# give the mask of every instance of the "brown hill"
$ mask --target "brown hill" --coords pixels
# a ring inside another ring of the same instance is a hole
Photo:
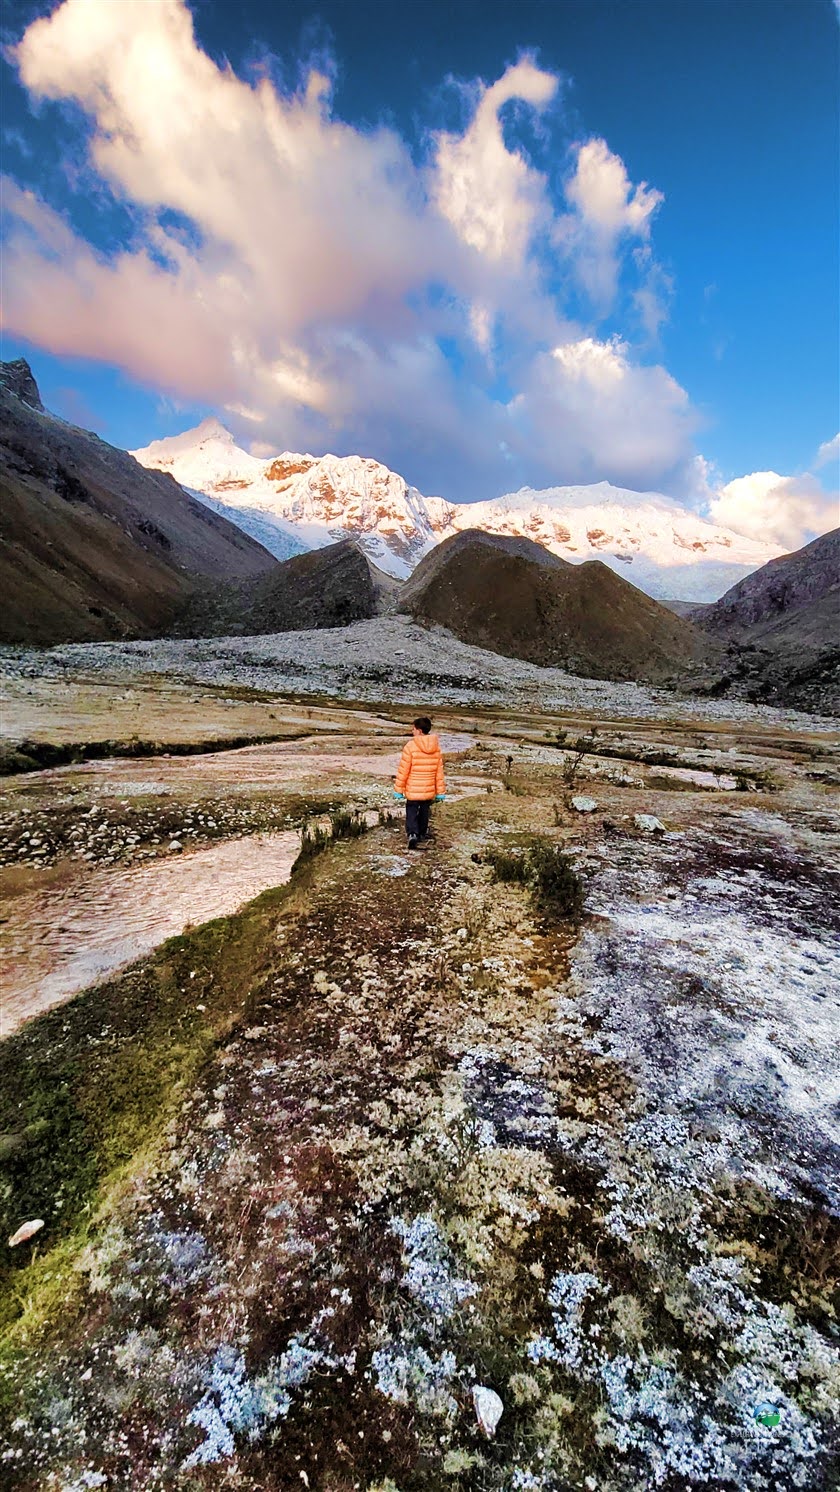
[[[592,677],[637,679],[654,682],[680,679],[714,658],[719,649],[695,628],[615,574],[599,560],[572,565],[529,540],[491,535],[479,530],[467,530],[443,542],[422,561],[403,588],[398,607],[424,622],[440,624],[468,643],[545,666],[557,666]]]
[[[188,495],[170,476],[146,470],[126,453],[44,412],[32,372],[23,360],[0,366],[0,585],[4,601],[0,615],[0,642],[47,645],[59,642],[162,635],[193,592],[210,582],[257,577],[277,567],[274,558],[241,530]]]
[[[258,635],[282,631],[339,627],[377,615],[386,599],[399,585],[374,567],[354,541],[346,540],[278,562],[273,571],[254,580],[218,588],[192,598],[172,629],[174,636]]]
[[[794,553],[778,557],[731,588],[713,605],[696,609],[691,616],[696,625],[726,643],[730,690],[752,699],[827,713],[840,713],[840,527],[820,537]]]
[[[753,640],[771,635],[795,638],[800,625],[809,642],[814,640],[814,627],[807,617],[810,609],[826,601],[820,612],[827,618],[840,616],[840,527],[819,537],[797,551],[774,559],[736,584],[712,605],[698,610],[697,622],[703,629],[725,637],[749,637]],[[830,640],[817,623],[816,640]],[[834,642],[840,638],[839,625],[835,632]]]

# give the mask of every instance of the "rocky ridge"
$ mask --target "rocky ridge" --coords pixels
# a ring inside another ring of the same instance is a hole
[[[474,528],[448,538],[426,556],[400,594],[399,607],[421,621],[442,626],[467,643],[543,666],[560,667],[595,678],[631,678],[653,682],[684,680],[697,666],[714,665],[718,649],[714,642],[596,560],[573,565],[527,539],[491,535]]]
[[[730,720],[836,735],[836,720],[787,709],[777,703],[770,707],[741,699],[688,696],[630,681],[614,682],[574,676],[561,669],[543,667],[466,644],[442,628],[427,628],[406,615],[385,615],[348,626],[261,636],[185,640],[163,639],[63,645],[47,652],[0,648],[0,667],[15,692],[39,676],[57,681],[83,671],[87,678],[121,684],[136,674],[158,677],[168,674],[202,684],[247,687],[277,695],[316,696],[400,705],[415,714],[418,698],[428,707],[508,708],[595,713],[606,718],[670,719],[712,722]]]
[[[277,564],[269,574],[227,586],[218,587],[193,597],[171,630],[174,636],[252,636],[305,629],[342,627],[377,615],[397,588],[397,582],[377,570],[357,543],[345,539],[329,546],[297,555]]]
[[[735,585],[713,605],[697,613],[697,622],[706,630],[722,636],[748,635],[753,638],[801,631],[811,608],[827,600],[840,621],[840,527],[821,536],[797,551],[779,556]]]
[[[733,587],[715,605],[693,609],[691,618],[702,630],[727,644],[732,688],[750,698],[784,701],[799,708],[840,713],[840,527],[820,537],[792,554],[780,556]]]

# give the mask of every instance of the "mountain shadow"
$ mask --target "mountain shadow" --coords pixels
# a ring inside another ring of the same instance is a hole
[[[353,540],[346,540],[278,562],[269,574],[194,595],[173,624],[171,636],[259,635],[285,631],[339,627],[375,616],[385,609],[393,594],[399,590],[399,583],[375,568]]]

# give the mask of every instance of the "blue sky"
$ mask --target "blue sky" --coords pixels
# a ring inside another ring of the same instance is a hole
[[[67,0],[60,5],[6,4],[3,132],[5,228],[3,356],[28,355],[49,406],[122,446],[138,446],[217,412],[248,448],[360,451],[386,461],[423,489],[463,501],[519,487],[601,480],[664,491],[741,530],[789,544],[836,523],[838,402],[838,15],[832,0],[564,0],[541,4],[462,0],[405,5],[206,0]]]

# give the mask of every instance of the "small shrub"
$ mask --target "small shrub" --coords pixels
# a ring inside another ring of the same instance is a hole
[[[771,770],[758,768],[756,769],[740,769],[735,771],[736,790],[740,792],[773,792],[778,790],[778,781]],[[716,777],[720,780],[723,772],[715,772]]]
[[[583,916],[585,894],[583,884],[561,847],[543,839],[538,839],[524,852],[497,850],[489,851],[484,858],[491,867],[494,881],[527,885],[535,905],[542,914],[552,920],[562,920],[577,924]]]
[[[293,875],[306,863],[321,853],[329,841],[330,837],[329,833],[317,824],[312,830],[308,825],[304,825],[301,835],[301,842],[298,855],[292,867],[291,874]]]
[[[494,880],[498,882],[527,884],[529,879],[529,867],[527,858],[523,853],[512,851],[497,850],[488,852],[484,859],[491,866]]]
[[[292,877],[307,863],[320,854],[330,844],[338,840],[356,838],[364,834],[368,826],[357,810],[338,808],[331,812],[329,818],[330,829],[317,825],[311,829],[307,823],[302,830],[300,850],[291,870]]]
[[[333,811],[330,815],[331,832],[329,837],[335,840],[348,839],[360,837],[367,831],[367,825],[358,810],[349,810],[340,808]]]
[[[751,769],[749,774],[756,789],[761,792],[773,792],[778,791],[779,784],[778,780],[772,771],[768,769]]]
[[[593,728],[588,736],[578,737],[569,753],[564,756],[562,774],[564,785],[570,790],[574,787],[585,756],[592,754],[596,749],[597,728]],[[567,733],[563,731],[562,735],[564,740]],[[560,744],[559,737],[561,733],[558,733],[558,744]]]
[[[530,878],[535,903],[544,914],[551,917],[578,923],[582,917],[584,905],[584,889],[581,881],[561,847],[540,839],[529,852]]]

